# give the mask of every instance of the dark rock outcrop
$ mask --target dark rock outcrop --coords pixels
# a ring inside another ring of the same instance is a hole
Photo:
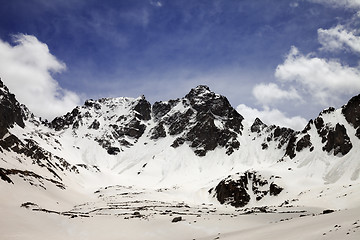
[[[334,150],[333,154],[336,155],[340,153],[345,156],[352,148],[352,144],[347,134],[346,129],[342,124],[337,123],[335,127],[335,129],[330,129],[327,135],[327,140],[326,144],[323,148],[324,151],[330,152],[330,151]]]
[[[24,128],[25,126],[22,115],[23,115],[22,112],[21,107],[19,103],[16,99],[14,94],[10,93],[8,89],[3,83],[0,77],[0,139],[4,137],[4,136],[8,131],[8,129],[12,127],[15,123],[21,127]]]
[[[151,118],[151,104],[146,100],[144,96],[142,96],[138,102],[136,104],[134,108],[134,109],[136,112],[135,116],[139,119],[142,120],[150,120]]]
[[[100,122],[99,121],[95,119],[92,123],[92,124],[87,128],[92,129],[98,130],[100,126]]]
[[[177,112],[172,115],[168,117],[164,118],[165,122],[169,127],[169,134],[172,135],[177,135],[183,133],[186,129],[186,127],[189,127],[190,123],[190,121],[193,117],[195,113],[191,108],[186,111],[187,112],[181,113],[182,112]]]
[[[239,149],[240,144],[237,138],[243,128],[242,122],[243,118],[230,104],[226,98],[213,92],[206,86],[201,85],[193,89],[181,100],[170,101],[166,103],[156,102],[153,107],[154,115],[156,119],[162,118],[164,124],[168,126],[170,135],[180,135],[171,146],[176,147],[186,142],[194,149],[194,153],[199,156],[205,156],[208,151],[212,151],[217,147],[224,147],[228,155],[232,154],[235,150]],[[170,115],[168,114],[172,108],[180,103],[186,110],[182,112],[177,111]]]
[[[285,155],[289,156],[291,160],[292,159],[296,156],[295,149],[295,145],[296,147],[295,143],[297,138],[295,135],[291,135],[290,139],[289,140],[285,151]]]
[[[0,169],[0,177],[3,181],[14,184],[12,180],[7,176],[5,172],[6,172],[6,170],[1,168]]]
[[[280,194],[283,190],[283,188],[274,183],[271,183],[269,189],[270,196],[276,196]]]
[[[360,94],[350,99],[348,103],[342,107],[342,113],[345,117],[345,118],[356,130],[356,134],[355,134],[360,140]]]
[[[166,115],[179,101],[180,100],[171,100],[168,102],[155,102],[152,108],[153,115],[155,119],[159,119]]]
[[[50,127],[56,130],[57,131],[63,130],[70,127],[71,126],[75,129],[77,129],[79,126],[79,120],[80,122],[82,117],[80,114],[79,107],[76,107],[70,112],[65,115],[60,117],[56,117],[50,124]]]
[[[271,176],[270,178],[266,178],[262,176],[258,172],[252,171],[248,171],[242,174],[239,173],[235,176],[230,176],[222,180],[214,189],[210,189],[209,193],[215,192],[214,194],[219,202],[222,204],[228,204],[235,207],[243,207],[247,205],[251,200],[251,196],[255,196],[255,200],[259,201],[269,194],[271,196],[277,196],[282,192],[283,188],[276,184],[274,180],[280,177]]]
[[[298,134],[292,129],[283,127],[279,127],[277,126],[274,131],[273,137],[275,138],[273,139],[279,142],[277,147],[280,149],[288,143],[291,138],[293,138],[295,134]]]
[[[309,134],[304,135],[297,143],[296,146],[296,151],[299,152],[306,148],[310,147],[312,146],[311,139],[311,138]]]
[[[157,124],[154,128],[150,130],[150,139],[154,140],[157,139],[166,137],[166,132],[162,122],[161,122]]]
[[[264,130],[267,126],[267,125],[262,122],[259,118],[256,118],[250,129],[252,131],[250,132],[256,133],[254,132],[259,133]]]
[[[176,217],[172,219],[172,223],[174,223],[182,221],[182,217],[180,216],[178,217]]]
[[[348,103],[342,107],[342,113],[345,117],[348,122],[353,125],[356,130],[360,125],[360,94],[350,99]]]
[[[241,176],[238,181],[232,180],[223,180],[217,185],[215,189],[216,195],[217,200],[222,204],[230,204],[231,206],[238,207],[242,207],[247,205],[251,199],[250,196],[247,192],[248,188],[248,180],[245,176]]]
[[[121,150],[117,147],[110,147],[107,149],[107,153],[111,155],[117,155],[120,151]]]
[[[48,151],[39,146],[37,142],[31,139],[25,139],[24,142],[20,141],[15,135],[11,135],[0,141],[0,145],[4,150],[11,151],[21,154],[28,157],[32,160],[32,164],[35,164],[42,168],[46,168],[53,176],[59,180],[61,180],[61,178],[57,172],[60,171],[66,171],[78,173],[78,169],[74,166],[70,164],[64,159],[54,155]]]
[[[33,172],[33,171],[24,170],[12,169],[8,169],[0,168],[1,177],[5,176],[5,178],[9,178],[8,179],[4,181],[8,181],[9,183],[12,183],[11,179],[7,176],[13,176],[11,175],[17,176],[21,178],[25,181],[34,186],[38,186],[46,190],[44,183],[45,182],[52,184],[61,189],[65,189],[67,187],[61,182],[50,178],[46,178]],[[37,179],[37,183],[35,183],[36,181]],[[10,179],[11,182],[9,182]]]
[[[320,116],[314,120],[314,123],[317,130],[318,135],[321,137],[322,141],[322,143],[325,143],[327,139],[327,135],[329,131],[329,126],[325,125],[323,118]]]
[[[63,116],[55,118],[49,125],[57,131],[59,131],[72,128],[74,136],[78,134],[78,129],[83,126],[89,129],[99,130],[96,137],[92,139],[97,142],[106,150],[108,154],[113,155],[120,153],[120,146],[130,147],[138,139],[143,135],[146,129],[146,122],[151,119],[151,105],[143,96],[135,100],[127,98],[102,98],[98,100],[87,100],[83,106],[79,106]],[[85,137],[91,138],[93,133],[94,132],[89,132]],[[125,115],[118,114],[119,111],[123,111],[126,108]],[[101,124],[102,124],[102,128],[100,129]]]

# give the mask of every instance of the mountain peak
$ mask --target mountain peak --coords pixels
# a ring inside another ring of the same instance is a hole
[[[193,88],[194,90],[201,91],[209,91],[210,92],[211,91],[209,87],[206,85],[198,85],[197,87]]]
[[[358,127],[360,126],[360,117],[359,119],[360,111],[360,94],[356,96],[355,96],[349,100],[347,104],[342,107],[342,112],[348,122],[352,124],[355,129],[357,128],[359,133],[359,131],[360,131]]]
[[[8,129],[8,128],[12,127],[15,123],[21,127],[25,127],[25,125],[23,121],[22,112],[19,102],[16,99],[14,94],[10,93],[9,89],[4,85],[0,77],[0,138],[1,138],[7,133]]]
[[[194,98],[200,98],[211,95],[214,95],[215,93],[211,91],[209,87],[205,85],[199,85],[195,88],[192,88],[188,94],[184,97],[190,100]]]

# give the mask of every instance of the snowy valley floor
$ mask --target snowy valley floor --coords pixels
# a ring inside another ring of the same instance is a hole
[[[166,188],[162,189],[152,190],[117,185],[113,186],[103,187],[93,192],[91,196],[67,191],[58,197],[58,191],[47,189],[48,194],[43,196],[27,187],[20,191],[16,190],[12,185],[2,185],[2,193],[11,193],[1,195],[1,210],[0,227],[1,239],[90,239],[198,239],[325,239],[360,239],[360,208],[358,204],[350,208],[336,209],[332,212],[324,214],[325,207],[310,207],[302,206],[295,201],[278,206],[243,208],[238,209],[209,202],[198,204],[190,199],[184,202],[176,201],[179,190]],[[359,186],[353,186],[347,190],[349,195],[352,191],[359,190]],[[181,221],[172,222],[176,218]],[[24,203],[23,199],[30,199]],[[70,203],[67,199],[74,199]],[[309,194],[308,198],[315,197]]]

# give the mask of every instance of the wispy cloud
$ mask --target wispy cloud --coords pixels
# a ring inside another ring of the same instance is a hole
[[[65,113],[80,103],[80,98],[76,93],[60,87],[57,81],[53,78],[53,74],[60,73],[66,69],[65,64],[57,59],[55,56],[50,53],[47,45],[41,42],[36,37],[29,35],[19,34],[14,36],[14,41],[15,45],[13,46],[6,42],[0,40],[0,70],[1,76],[4,82],[16,96],[19,101],[26,104],[33,112],[39,116],[50,119],[54,117]]]

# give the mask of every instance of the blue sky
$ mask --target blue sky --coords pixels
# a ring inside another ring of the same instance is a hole
[[[313,118],[325,107],[334,105],[338,107],[347,102],[350,97],[360,93],[360,31],[360,2],[356,0],[256,0],[205,0],[78,0],[74,1],[52,0],[1,0],[0,19],[0,76],[13,92],[38,115],[49,118],[65,113],[88,98],[113,97],[125,96],[136,97],[143,94],[151,102],[182,97],[192,88],[200,84],[207,84],[213,91],[227,96],[233,106],[250,119],[257,115],[268,121],[300,129],[308,119]]]

